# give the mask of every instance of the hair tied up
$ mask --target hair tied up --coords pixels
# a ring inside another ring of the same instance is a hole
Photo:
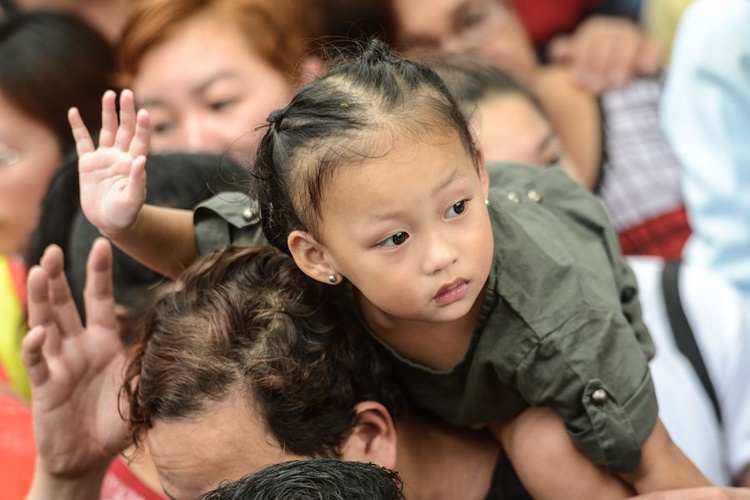
[[[270,113],[267,119],[268,123],[273,126],[280,127],[282,121],[285,115],[285,109],[276,109]]]

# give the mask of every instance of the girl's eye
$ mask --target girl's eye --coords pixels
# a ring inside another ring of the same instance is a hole
[[[452,205],[450,209],[446,212],[446,217],[450,218],[455,217],[465,212],[466,206],[466,200],[462,200]]]
[[[398,232],[378,244],[378,246],[383,247],[396,247],[402,245],[409,237],[408,233],[404,232]]]

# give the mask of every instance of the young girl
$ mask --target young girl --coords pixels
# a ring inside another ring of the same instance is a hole
[[[357,61],[337,67],[324,78],[302,88],[287,107],[272,114],[256,163],[264,235],[271,243],[290,252],[301,269],[315,280],[343,287],[367,328],[393,357],[413,400],[455,425],[488,425],[505,447],[534,496],[615,496],[624,491],[582,490],[574,470],[561,481],[549,480],[531,460],[535,445],[531,432],[509,432],[509,423],[529,406],[550,405],[564,420],[569,434],[591,461],[606,467],[642,492],[708,483],[672,443],[659,421],[646,356],[653,354],[650,339],[641,319],[634,279],[619,253],[616,238],[599,203],[560,170],[510,165],[488,172],[461,112],[437,75],[426,67],[391,56],[386,47],[375,41]],[[141,210],[142,154],[147,143],[147,115],[136,116],[127,98],[120,129],[110,123],[101,148],[95,151],[88,133],[74,112],[71,121],[78,141],[82,176],[91,176],[92,199],[108,206],[89,205],[87,215],[117,241],[133,242],[167,220],[155,221],[152,210]],[[223,232],[234,238],[244,216],[253,232],[253,208],[227,201],[216,213],[231,212]],[[129,218],[105,217],[122,200],[131,208]],[[568,466],[567,457],[553,456],[542,465],[557,468]]]

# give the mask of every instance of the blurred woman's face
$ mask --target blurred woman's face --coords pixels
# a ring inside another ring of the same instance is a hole
[[[529,84],[538,68],[534,49],[520,21],[507,0],[392,0],[398,25],[396,36],[398,45],[408,53],[437,50],[452,53],[468,53],[479,54],[490,63],[504,69],[522,84]]]
[[[140,63],[132,85],[137,106],[149,110],[152,128],[151,152],[191,152],[228,153],[238,161],[246,163],[252,156],[262,134],[256,129],[263,124],[271,111],[287,104],[296,88],[289,78],[273,67],[255,51],[236,25],[211,16],[198,16],[184,22],[162,43],[149,50]]]
[[[488,160],[514,162],[543,167],[559,165],[576,181],[583,184],[584,175],[577,166],[569,157],[552,129],[551,123],[524,95],[509,93],[489,96],[479,102],[471,120],[484,156]]]
[[[55,134],[51,130],[22,112],[0,91],[0,254],[14,254],[23,252],[31,232],[37,223],[40,212],[40,206],[54,172],[61,162],[60,145]]]

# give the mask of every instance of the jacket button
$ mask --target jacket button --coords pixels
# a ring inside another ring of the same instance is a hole
[[[529,199],[533,201],[538,203],[542,200],[542,196],[537,190],[533,189],[532,189],[528,191],[527,196]]]
[[[591,395],[591,399],[593,403],[599,406],[603,405],[608,401],[608,396],[605,390],[601,389],[596,389]]]
[[[510,192],[507,196],[507,198],[511,201],[515,203],[520,203],[520,199],[519,195],[515,192]]]

